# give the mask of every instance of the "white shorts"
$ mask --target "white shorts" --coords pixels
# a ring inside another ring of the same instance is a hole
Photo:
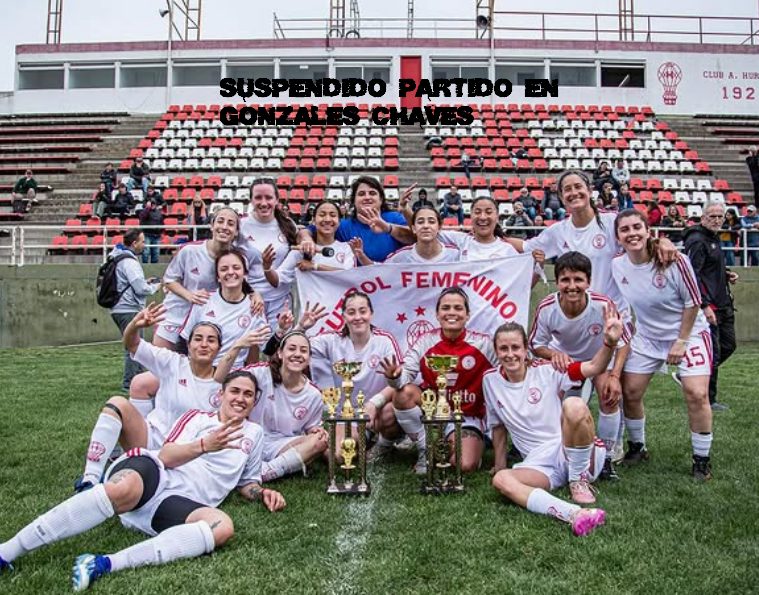
[[[265,434],[262,453],[262,462],[268,462],[274,459],[290,443],[302,437],[303,436],[284,436],[277,434]]]
[[[631,345],[631,350],[624,367],[624,372],[639,374],[654,374],[666,365],[667,355],[673,342],[653,340],[634,335]],[[712,346],[710,330],[704,330],[689,337],[684,357],[676,369],[681,377],[690,376],[710,376],[712,369]]]
[[[158,451],[163,445],[165,441],[165,437],[163,433],[150,423],[146,421],[147,433],[147,449],[153,451]]]
[[[267,299],[264,294],[264,303],[265,315],[269,327],[273,330],[277,328],[277,320],[279,315],[283,310],[286,304],[287,299],[291,296],[289,292],[273,299]]]
[[[180,338],[180,330],[182,325],[167,321],[164,321],[157,326],[155,330],[155,335],[175,345],[177,344]]]
[[[473,430],[478,433],[480,437],[484,437],[487,430],[485,420],[480,418],[469,416],[463,416],[462,426],[462,430],[467,429]],[[447,439],[449,437],[455,432],[455,424],[451,422],[444,427],[444,434]]]
[[[535,448],[526,456],[522,462],[514,465],[514,469],[524,468],[539,471],[549,478],[551,491],[564,486],[568,481],[568,466],[563,444],[561,439],[541,445]],[[595,481],[603,468],[606,455],[606,449],[602,441],[595,437],[591,453],[590,468],[591,481]]]

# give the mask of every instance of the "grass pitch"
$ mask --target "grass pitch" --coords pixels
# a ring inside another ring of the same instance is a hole
[[[317,466],[310,478],[291,478],[275,484],[289,502],[285,512],[273,515],[233,494],[222,507],[235,520],[236,536],[228,546],[205,558],[114,574],[95,584],[96,593],[558,593],[746,593],[759,591],[759,478],[755,363],[759,346],[742,346],[721,371],[721,396],[731,409],[715,416],[714,480],[706,485],[695,485],[690,478],[690,448],[684,404],[675,384],[667,377],[657,376],[647,396],[647,439],[652,461],[633,470],[620,469],[621,483],[600,485],[599,505],[607,509],[607,524],[585,539],[573,538],[568,526],[505,503],[489,485],[490,451],[481,471],[467,478],[465,496],[427,497],[418,494],[418,480],[409,472],[413,455],[402,455],[372,470],[373,494],[369,499],[341,499],[325,496],[325,466]],[[91,428],[106,397],[118,393],[123,353],[117,345],[95,347],[34,349],[0,351],[4,366],[0,370],[2,413],[0,420],[0,541],[44,511],[70,495],[74,478],[80,474]],[[68,593],[70,568],[76,554],[85,552],[110,553],[143,539],[112,520],[91,532],[50,546],[17,561],[14,574],[0,576],[0,593]]]

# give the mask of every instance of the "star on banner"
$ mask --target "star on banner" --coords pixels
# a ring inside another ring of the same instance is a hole
[[[400,323],[405,323],[407,319],[407,315],[404,313],[398,313],[396,317],[396,320]]]
[[[414,309],[417,316],[424,316],[426,312],[426,308],[420,306]]]

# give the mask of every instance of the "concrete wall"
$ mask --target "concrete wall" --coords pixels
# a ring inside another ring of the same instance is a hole
[[[119,333],[107,310],[98,306],[95,300],[94,283],[97,267],[93,265],[74,265],[39,265],[23,267],[0,267],[0,347],[4,348],[70,344],[114,340],[119,339]],[[735,289],[737,311],[736,328],[739,341],[759,341],[759,319],[757,305],[759,301],[759,269],[737,269],[742,279]],[[533,292],[532,309],[555,286],[539,283]],[[160,276],[165,268],[161,265],[146,265],[146,276]],[[553,279],[552,271],[548,270],[548,278]]]

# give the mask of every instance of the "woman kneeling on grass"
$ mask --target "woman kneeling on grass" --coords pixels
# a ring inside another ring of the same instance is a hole
[[[223,380],[219,413],[189,410],[174,425],[158,454],[134,448],[118,459],[111,468],[105,483],[75,495],[34,520],[9,540],[0,544],[0,572],[13,569],[11,562],[35,549],[87,531],[118,514],[124,526],[148,534],[151,538],[113,554],[105,555],[84,554],[77,557],[73,565],[72,584],[75,591],[85,590],[96,580],[111,572],[147,565],[157,565],[206,554],[225,544],[235,534],[232,519],[216,508],[235,487],[243,497],[251,501],[260,501],[272,512],[283,509],[286,502],[279,492],[261,487],[262,428],[246,420],[256,402],[257,388],[254,377],[247,372],[235,372]]]
[[[583,509],[548,493],[566,484],[577,484],[583,492],[588,492],[588,483],[596,479],[603,467],[606,453],[603,442],[594,439],[594,421],[587,406],[580,397],[564,397],[565,392],[585,379],[605,372],[624,328],[616,311],[611,305],[604,313],[604,343],[590,362],[572,362],[565,373],[554,369],[550,361],[540,360],[530,361],[526,333],[521,325],[510,322],[499,327],[494,336],[494,346],[500,365],[485,374],[483,384],[489,423],[492,429],[495,458],[493,485],[499,492],[517,504],[533,512],[552,516],[571,524],[574,535],[586,535],[606,520],[603,509]],[[507,440],[509,432],[514,445],[525,458],[511,469],[507,469]]]

